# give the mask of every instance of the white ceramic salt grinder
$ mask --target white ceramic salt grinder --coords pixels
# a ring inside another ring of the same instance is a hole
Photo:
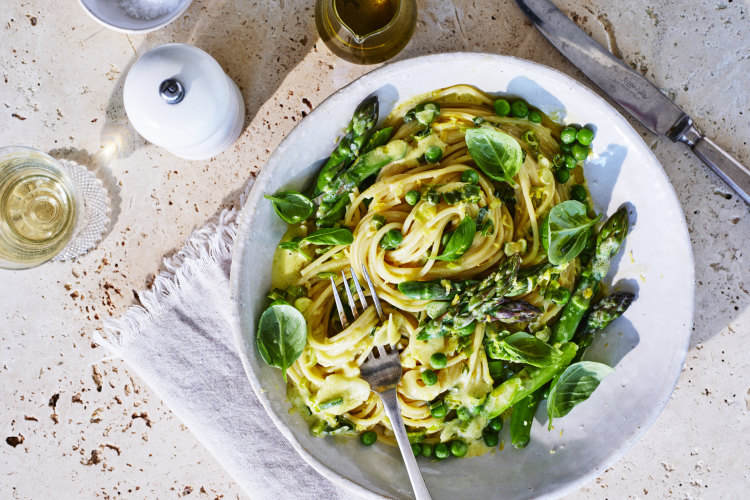
[[[125,80],[123,95],[126,113],[134,128],[147,140],[166,149],[175,155],[190,160],[203,160],[218,155],[232,145],[243,130],[245,111],[243,98],[236,84],[226,74],[214,58],[199,48],[184,44],[166,44],[151,49],[133,64]]]

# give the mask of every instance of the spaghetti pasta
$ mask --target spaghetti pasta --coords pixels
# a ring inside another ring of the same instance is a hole
[[[381,440],[393,443],[392,430],[379,399],[359,375],[359,368],[375,345],[394,344],[401,354],[403,374],[397,391],[405,424],[416,440],[426,443],[446,442],[456,438],[479,444],[489,419],[480,412],[484,400],[496,384],[484,346],[487,335],[504,329],[507,334],[524,331],[546,341],[550,332],[546,325],[560,312],[563,302],[545,298],[545,286],[553,281],[557,289],[572,290],[581,265],[577,257],[560,266],[546,266],[547,273],[533,289],[517,297],[539,312],[531,322],[474,321],[464,334],[418,338],[430,319],[426,311],[431,300],[410,298],[398,289],[402,282],[441,280],[457,281],[482,279],[513,255],[518,255],[521,270],[547,263],[541,223],[553,207],[569,199],[570,184],[556,182],[554,172],[560,153],[559,126],[544,117],[540,124],[523,117],[498,116],[492,106],[496,98],[473,87],[462,85],[436,91],[415,102],[415,109],[427,102],[436,104],[440,111],[427,126],[418,119],[406,120],[407,106],[400,106],[385,122],[384,127],[394,127],[390,141],[404,141],[408,146],[406,155],[383,166],[369,186],[364,182],[347,193],[349,203],[337,225],[352,230],[352,244],[315,248],[319,255],[304,258],[289,249],[279,248],[275,257],[275,267],[277,287],[297,286],[308,299],[300,307],[307,325],[307,343],[301,355],[288,370],[290,393],[317,433],[376,431]],[[491,178],[479,167],[467,145],[466,131],[479,125],[503,132],[518,143],[524,156],[510,184]],[[337,319],[330,283],[332,275],[339,286],[350,266],[356,270],[366,267],[388,318],[382,324],[371,306],[344,330]],[[466,218],[477,228],[465,250],[455,259],[440,260],[453,233]],[[293,227],[285,241],[306,236],[315,229],[311,218]],[[394,229],[404,238],[396,248],[383,248],[380,241]],[[424,161],[430,147],[440,148],[441,158],[435,164]],[[436,374],[436,381],[429,385],[422,374],[429,369]],[[523,364],[508,362],[503,367],[511,373],[520,369]],[[438,368],[430,363],[435,354],[446,355]],[[484,446],[471,446],[470,454],[482,453]],[[478,183],[466,182],[476,173]],[[433,410],[441,404],[445,412]]]

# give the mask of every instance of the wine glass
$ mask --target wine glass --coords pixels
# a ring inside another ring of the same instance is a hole
[[[22,146],[0,147],[0,268],[13,269],[25,269],[34,267],[55,258],[70,258],[83,254],[98,244],[109,223],[109,199],[103,187],[87,170],[73,162],[59,161],[40,151]]]

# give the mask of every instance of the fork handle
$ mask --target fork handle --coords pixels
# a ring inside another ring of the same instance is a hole
[[[402,418],[397,396],[396,387],[382,392],[379,395],[383,403],[385,411],[390,421],[403,458],[412,487],[415,494],[416,500],[431,500],[429,492],[426,486],[414,455],[411,448]]]

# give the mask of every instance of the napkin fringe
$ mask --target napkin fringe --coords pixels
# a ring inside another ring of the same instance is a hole
[[[147,325],[151,324],[163,309],[170,307],[180,287],[189,283],[195,275],[209,266],[231,259],[234,239],[237,231],[237,219],[238,211],[234,208],[223,210],[220,214],[211,219],[206,225],[194,231],[185,243],[182,249],[170,257],[166,257],[163,262],[164,270],[158,275],[150,289],[138,293],[140,305],[131,306],[119,320],[108,319],[104,321],[105,338],[96,331],[93,335],[94,342],[117,354],[121,349],[137,338],[140,333],[147,330]]]

